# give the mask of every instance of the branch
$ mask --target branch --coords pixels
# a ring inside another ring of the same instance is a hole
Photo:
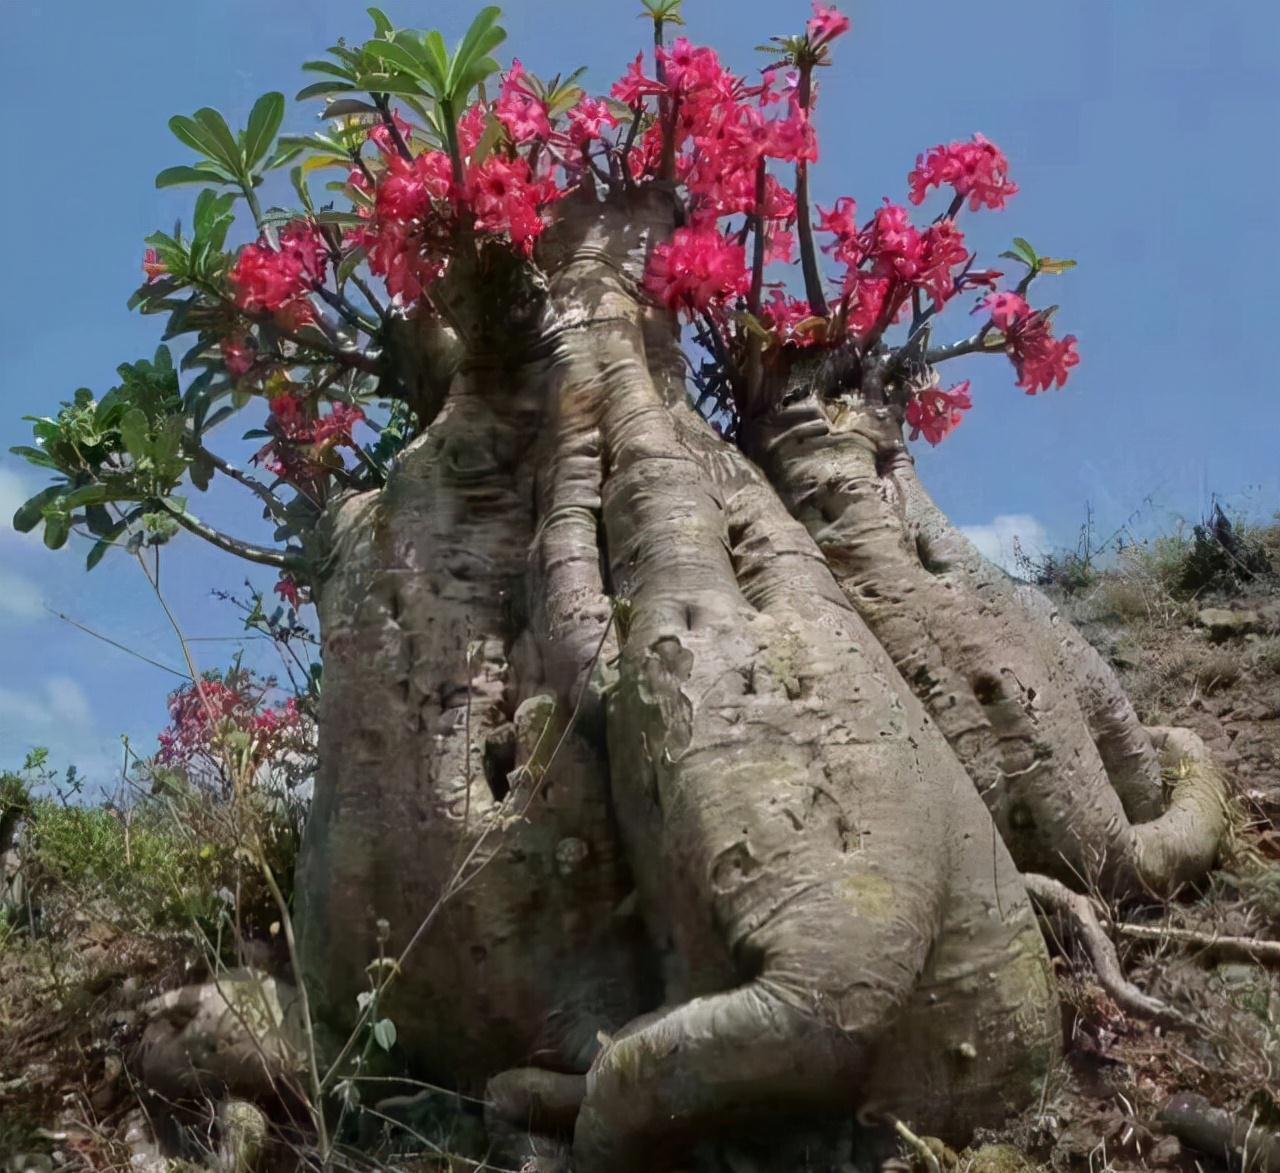
[[[252,562],[282,570],[298,569],[301,564],[300,558],[295,554],[260,546],[234,538],[219,531],[186,512],[174,508],[163,501],[159,501],[160,508],[188,531],[202,538],[223,551]]]
[[[1114,927],[1117,933],[1138,939],[1160,942],[1166,941],[1203,950],[1207,953],[1232,960],[1257,963],[1272,966],[1280,966],[1280,941],[1271,941],[1248,937],[1226,936],[1169,927],[1116,923]]]
[[[235,466],[194,439],[190,438],[197,452],[211,462],[217,470],[248,489],[261,499],[273,516],[282,519],[286,516],[286,508],[283,502],[275,496],[267,485]]]
[[[985,341],[990,328],[989,324],[977,333],[966,339],[928,351],[924,354],[924,361],[932,366],[950,359],[973,353],[986,353],[991,354],[1003,352],[1003,346],[988,346]]]
[[[755,236],[753,254],[751,283],[748,298],[748,309],[753,315],[758,315],[760,311],[765,259],[765,233],[764,210],[767,168],[763,154],[758,161],[755,180],[754,209],[751,220],[751,226]]]

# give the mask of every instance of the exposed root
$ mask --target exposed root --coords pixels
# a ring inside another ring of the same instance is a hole
[[[1074,892],[1052,878],[1034,874],[1024,874],[1023,881],[1034,902],[1044,914],[1059,918],[1066,923],[1087,954],[1102,987],[1123,1011],[1137,1017],[1171,1025],[1190,1026],[1189,1020],[1171,1007],[1143,992],[1127,980],[1122,971],[1113,943],[1107,936],[1090,900],[1085,896]]]
[[[929,1173],[942,1173],[942,1165],[933,1146],[942,1144],[932,1138],[921,1137],[912,1132],[901,1120],[893,1119],[893,1126],[895,1131],[908,1147],[921,1161]],[[932,1139],[933,1145],[929,1144]]]
[[[1161,1123],[1184,1144],[1246,1173],[1280,1173],[1280,1136],[1257,1126],[1257,1121],[1229,1113],[1210,1104],[1203,1096],[1180,1092],[1168,1102],[1160,1114]]]

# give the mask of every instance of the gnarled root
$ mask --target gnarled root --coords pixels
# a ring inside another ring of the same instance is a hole
[[[864,404],[826,404],[814,393],[797,390],[766,415],[742,421],[742,442],[827,558],[842,589],[933,717],[978,787],[1019,867],[1120,897],[1171,891],[1211,867],[1225,824],[1220,780],[1200,763],[1179,782],[1167,811],[1162,800],[1159,757],[1109,668],[1037,591],[1019,586],[984,560],[927,498],[901,438],[901,422],[890,408]]]
[[[1173,1025],[1187,1025],[1185,1018],[1171,1007],[1142,991],[1125,977],[1113,943],[1107,935],[1089,898],[1073,891],[1052,878],[1033,874],[1024,874],[1023,881],[1033,901],[1045,915],[1056,919],[1078,942],[1088,957],[1101,986],[1121,1010],[1136,1017]]]

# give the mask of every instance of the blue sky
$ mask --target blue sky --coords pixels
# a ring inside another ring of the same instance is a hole
[[[819,120],[825,154],[814,179],[819,202],[853,194],[866,209],[886,193],[901,201],[916,151],[981,130],[1005,149],[1022,192],[1006,212],[969,221],[970,239],[994,256],[1016,234],[1081,266],[1039,294],[1061,305],[1059,322],[1080,336],[1084,361],[1066,390],[1031,399],[1018,392],[1002,359],[979,359],[955,373],[975,380],[972,418],[937,451],[922,454],[923,473],[950,514],[992,546],[1019,531],[1030,544],[1071,544],[1090,501],[1103,535],[1139,510],[1136,527],[1147,533],[1202,514],[1212,494],[1256,517],[1280,508],[1280,414],[1274,384],[1277,162],[1275,127],[1280,124],[1280,6],[1249,0],[1079,0],[1071,4],[845,3],[856,24],[824,75]],[[24,0],[7,8],[3,64],[16,114],[7,123],[9,169],[3,192],[6,280],[0,295],[0,442],[28,442],[21,415],[49,413],[79,385],[105,391],[118,363],[152,353],[158,324],[127,312],[124,301],[138,282],[143,236],[188,214],[191,189],[155,192],[153,174],[189,157],[165,127],[170,114],[214,104],[240,125],[258,93],[304,85],[298,65],[343,35],[358,41],[368,33],[362,4],[341,0],[224,0],[199,3]],[[59,765],[75,760],[100,783],[109,783],[122,733],[150,751],[176,678],[100,642],[47,613],[58,610],[160,662],[181,664],[177,642],[137,566],[119,553],[85,576],[80,548],[55,554],[7,529],[14,507],[44,481],[6,452],[0,459],[0,767],[15,764],[32,744],[49,744]],[[644,42],[635,0],[508,0],[509,50],[540,75],[589,64],[588,84],[605,89]],[[161,584],[204,668],[224,664],[237,647],[237,616],[209,591],[241,584],[247,568],[183,535],[164,552]],[[753,68],[756,43],[802,26],[809,6],[799,0],[686,0],[689,36],[715,45],[737,69]],[[400,26],[441,25],[452,40],[471,17],[464,7],[386,0],[385,10]],[[261,535],[252,505],[220,498],[192,505],[243,536]],[[289,129],[314,127],[315,106],[290,108]],[[247,651],[270,668],[260,644]]]

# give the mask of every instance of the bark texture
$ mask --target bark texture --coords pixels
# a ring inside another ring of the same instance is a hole
[[[777,407],[743,423],[743,446],[762,466],[788,507],[813,536],[849,598],[928,709],[976,784],[1020,869],[1053,875],[1071,885],[1124,896],[1167,892],[1204,874],[1213,863],[1226,820],[1221,785],[1196,752],[1165,803],[1158,746],[1142,726],[1109,667],[1036,588],[1016,583],[985,559],[948,521],[924,490],[904,442],[899,414],[868,396],[827,400],[800,379]]]
[[[1202,866],[1176,827],[1147,849],[1141,828],[1165,826],[1157,753],[1100,661],[1079,658],[1074,635],[985,573],[934,520],[899,443],[886,464],[882,420],[865,411],[844,427],[811,395],[743,425],[748,456],[720,439],[688,405],[677,330],[638,295],[646,252],[672,232],[677,206],[657,186],[604,200],[572,196],[538,245],[539,281],[461,306],[445,374],[415,380],[435,415],[380,493],[349,497],[330,511],[330,567],[318,592],[325,661],[320,773],[300,871],[302,967],[328,1022],[349,1027],[370,960],[414,943],[387,1009],[415,1072],[473,1093],[488,1084],[492,1116],[572,1135],[574,1167],[584,1173],[664,1168],[719,1136],[770,1134],[761,1169],[792,1168],[787,1139],[826,1122],[895,1118],[956,1143],[1032,1100],[1056,1051],[1059,1027],[1049,963],[1018,868],[1087,877],[1122,891],[1175,881]]]

